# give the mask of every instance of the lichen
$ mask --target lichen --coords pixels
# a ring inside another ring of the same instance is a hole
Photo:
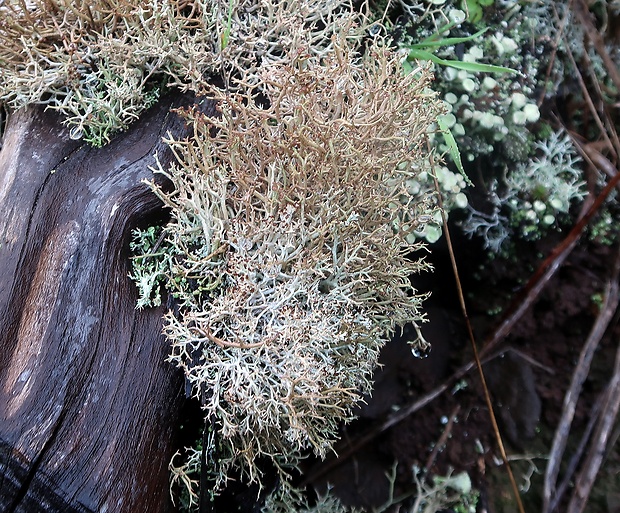
[[[115,133],[128,127],[146,109],[156,101],[163,86],[174,86],[184,91],[204,92],[204,85],[214,76],[223,76],[232,89],[235,79],[256,84],[260,79],[257,71],[263,64],[281,62],[286,49],[303,41],[310,53],[320,53],[330,48],[335,19],[357,18],[346,2],[319,1],[279,2],[268,0],[259,2],[234,0],[225,3],[215,0],[149,0],[145,2],[132,2],[128,0],[99,0],[92,2],[65,0],[6,0],[0,6],[0,100],[15,109],[30,104],[42,104],[59,111],[71,131],[71,137],[99,146],[108,143]]]
[[[581,160],[568,135],[559,130],[553,133],[546,139],[535,143],[536,156],[527,162],[521,163],[500,183],[492,181],[487,198],[492,208],[489,213],[479,211],[469,205],[468,215],[461,225],[466,234],[481,236],[486,247],[499,254],[510,238],[517,237],[526,240],[537,240],[558,224],[561,216],[567,216],[571,205],[585,196],[586,190],[580,167]]]
[[[261,480],[254,460],[260,455],[272,457],[280,468],[297,464],[297,455],[308,448],[323,457],[335,438],[340,421],[351,419],[351,408],[369,386],[380,348],[398,325],[421,321],[420,298],[411,287],[409,276],[427,267],[422,260],[411,260],[406,256],[419,245],[407,241],[407,230],[394,230],[389,220],[415,210],[416,197],[402,203],[407,181],[425,161],[423,144],[430,124],[442,108],[426,90],[431,74],[422,68],[418,76],[402,77],[398,57],[380,43],[373,44],[362,59],[343,37],[334,40],[334,49],[319,58],[292,48],[289,63],[264,66],[261,103],[256,102],[256,86],[235,94],[214,88],[210,93],[219,103],[220,116],[210,117],[191,109],[182,112],[195,134],[190,140],[168,140],[178,159],[169,169],[158,168],[175,184],[172,193],[150,184],[173,214],[167,229],[177,253],[170,274],[183,279],[167,284],[182,306],[180,312],[167,314],[165,331],[172,344],[171,361],[183,368],[196,396],[202,400],[207,420],[217,426],[221,441],[231,447],[231,460],[221,462],[223,481],[230,466],[240,466],[248,481]]]

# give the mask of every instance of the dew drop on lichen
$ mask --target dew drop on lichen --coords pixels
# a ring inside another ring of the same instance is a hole
[[[414,357],[417,358],[423,359],[428,357],[431,351],[431,347],[429,343],[428,345],[424,346],[420,346],[412,347],[411,351]]]

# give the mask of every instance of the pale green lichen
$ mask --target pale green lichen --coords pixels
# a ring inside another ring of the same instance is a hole
[[[427,267],[422,260],[411,260],[409,255],[420,246],[406,238],[429,212],[423,198],[407,192],[407,182],[429,166],[424,146],[430,126],[442,108],[428,87],[431,76],[426,68],[403,78],[399,58],[378,39],[361,58],[347,37],[346,23],[341,36],[332,40],[333,48],[317,57],[304,51],[305,46],[290,48],[286,62],[262,66],[262,84],[239,87],[235,93],[214,87],[208,92],[218,103],[219,116],[206,116],[193,108],[182,112],[194,133],[190,140],[167,140],[177,157],[174,166],[156,169],[173,183],[172,193],[151,184],[173,216],[166,228],[175,255],[167,272],[156,267],[157,276],[167,275],[166,286],[177,299],[179,312],[167,314],[165,331],[172,345],[170,360],[182,368],[228,456],[219,459],[218,488],[224,487],[231,467],[240,469],[243,480],[262,482],[257,457],[270,457],[280,472],[283,484],[305,450],[324,456],[336,437],[339,424],[351,418],[351,408],[371,386],[370,378],[381,348],[397,326],[422,321],[421,298],[411,287],[409,276]],[[408,219],[409,225],[393,229],[390,219]],[[145,289],[141,305],[157,296]]]
[[[479,211],[470,206],[467,218],[462,222],[464,233],[481,236],[486,247],[498,254],[509,239],[515,236],[527,240],[535,240],[541,238],[552,226],[557,226],[559,217],[567,215],[571,206],[584,197],[586,190],[580,166],[581,160],[568,135],[560,131],[552,133],[547,139],[535,143],[536,157],[526,163],[522,163],[500,183],[492,182],[487,198],[493,209],[487,213]]]
[[[27,3],[17,0],[8,0],[0,5],[0,100],[15,109],[30,104],[43,104],[60,112],[71,130],[70,136],[98,146],[108,143],[115,132],[126,129],[146,109],[156,101],[164,84],[201,94],[212,76],[223,75],[230,87],[234,87],[234,78],[253,83],[260,81],[256,71],[262,64],[279,62],[287,49],[301,36],[312,54],[329,48],[335,18],[356,18],[345,2],[319,1],[283,2],[218,1],[214,0],[149,0],[143,3],[124,0],[100,0],[93,2],[62,0],[37,0]],[[303,24],[305,31],[297,30]]]

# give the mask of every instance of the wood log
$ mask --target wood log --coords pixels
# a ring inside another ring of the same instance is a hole
[[[23,109],[9,117],[0,158],[0,512],[164,512],[173,510],[168,491],[168,463],[175,449],[175,437],[183,394],[183,376],[167,362],[168,344],[161,333],[164,308],[135,310],[136,290],[129,278],[129,242],[133,228],[163,214],[161,204],[141,179],[152,178],[155,151],[163,162],[172,156],[161,138],[170,130],[177,135],[185,129],[177,116],[169,111],[173,100],[164,99],[128,130],[100,149],[70,139],[55,115],[38,108]]]

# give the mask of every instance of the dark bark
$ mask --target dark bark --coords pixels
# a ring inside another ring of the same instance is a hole
[[[177,134],[184,130],[177,116],[169,112],[171,100],[163,100],[130,129],[101,150],[69,139],[67,130],[60,126],[56,117],[37,108],[23,110],[10,116],[0,156],[0,512],[74,511],[79,512],[170,512],[167,465],[175,448],[175,433],[183,392],[182,375],[165,361],[169,348],[161,333],[163,308],[135,311],[136,290],[127,276],[130,270],[128,250],[131,228],[162,213],[161,204],[141,180],[150,177],[155,151],[164,160],[171,155],[161,138],[169,130]]]

